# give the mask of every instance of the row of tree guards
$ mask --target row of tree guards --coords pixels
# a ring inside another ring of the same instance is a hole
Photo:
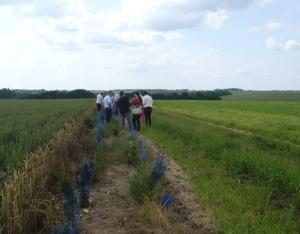
[[[157,183],[161,180],[164,175],[167,168],[167,161],[166,161],[164,156],[163,155],[159,155],[159,156],[155,158],[152,164],[152,167],[150,176],[146,179],[146,183],[148,186],[149,190],[154,190]],[[137,142],[141,145],[140,154],[139,153],[140,159],[140,167],[142,168],[146,165],[148,158],[148,151],[146,147],[145,146],[145,141],[141,139],[137,140],[136,132],[132,131],[130,134],[133,141]],[[175,200],[173,195],[169,192],[165,192],[161,199],[161,208],[168,208],[173,204]]]
[[[95,160],[85,159],[82,164],[80,173],[79,178],[80,191],[78,192],[71,183],[67,182],[63,186],[64,207],[67,220],[67,224],[59,225],[54,226],[52,230],[52,234],[80,234],[80,208],[85,208],[89,206],[89,202],[90,188],[92,184],[93,178],[95,174]],[[103,115],[98,111],[96,114],[96,123],[94,127],[96,128],[96,144],[100,144],[104,135],[103,133],[105,122]]]
[[[66,181],[63,182],[63,198],[65,213],[67,222],[62,225],[57,225],[53,227],[51,233],[54,234],[80,234],[80,208],[85,208],[89,206],[89,200],[90,190],[95,172],[95,160],[85,159],[82,164],[79,179],[80,190],[78,192],[70,182]],[[167,162],[163,156],[159,156],[153,161],[151,173],[146,182],[150,189],[154,189],[156,185],[161,179],[163,177],[167,167]],[[135,151],[137,150],[136,144],[140,144],[139,161],[141,167],[146,165],[148,158],[148,151],[143,140],[138,140],[137,135],[135,131],[130,131],[128,134],[132,144],[130,144],[130,150]],[[94,127],[96,131],[96,144],[99,145],[103,141],[104,133],[105,119],[103,113],[97,111],[96,116],[96,123]],[[167,192],[162,196],[161,203],[161,208],[169,208],[174,202],[174,198],[172,194]],[[132,163],[130,157],[128,163]]]

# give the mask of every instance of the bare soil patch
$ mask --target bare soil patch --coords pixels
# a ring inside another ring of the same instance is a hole
[[[133,215],[136,208],[134,201],[130,200],[129,187],[129,179],[133,174],[133,170],[126,165],[110,165],[107,169],[104,179],[99,183],[94,185],[91,190],[90,197],[91,202],[90,204],[90,208],[83,211],[82,224],[83,233],[91,234],[94,233],[130,233],[129,231],[131,224]]]

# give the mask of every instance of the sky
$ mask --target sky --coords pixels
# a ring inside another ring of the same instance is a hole
[[[177,89],[206,90],[220,88],[237,88],[257,90],[300,90],[300,0],[120,0],[0,0],[0,88],[23,89],[76,89],[81,88],[93,90],[138,88],[142,89],[158,88]]]

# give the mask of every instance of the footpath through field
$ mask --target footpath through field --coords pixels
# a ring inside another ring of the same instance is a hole
[[[93,187],[90,194],[91,204],[90,212],[88,209],[82,211],[85,212],[81,221],[82,225],[83,233],[108,233],[106,234],[115,233],[134,233],[132,232],[138,225],[135,215],[136,206],[130,197],[129,190],[129,181],[134,171],[126,165],[112,165],[107,168],[105,178],[98,184]]]
[[[111,136],[102,142],[103,146],[101,154],[106,157],[101,159],[105,164],[105,168],[101,173],[96,175],[96,182],[92,187],[90,193],[90,206],[82,211],[81,222],[81,227],[82,233],[89,234],[112,234],[139,233],[148,234],[152,233],[159,234],[168,233],[172,234],[187,233],[193,234],[202,233],[214,233],[215,228],[205,214],[201,207],[197,198],[188,182],[187,177],[182,169],[172,160],[166,157],[167,163],[167,169],[161,185],[168,191],[172,192],[175,198],[175,202],[169,210],[162,211],[164,213],[152,213],[151,209],[154,206],[147,206],[144,204],[139,204],[134,200],[130,191],[130,183],[135,174],[135,168],[127,164],[126,142],[126,137],[123,136],[119,137]],[[149,158],[157,157],[160,153],[156,147],[149,141],[140,136],[137,138],[144,141],[149,153]],[[162,219],[161,214],[165,217],[163,219],[165,223],[156,222],[154,221]],[[160,200],[154,202],[159,204]]]

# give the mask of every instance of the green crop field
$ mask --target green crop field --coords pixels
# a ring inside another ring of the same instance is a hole
[[[279,141],[300,145],[300,105],[296,102],[273,102],[269,101],[265,102],[245,101],[233,101],[231,102],[225,101],[160,101],[156,103],[157,108],[170,113],[182,115],[198,120],[210,122],[218,125],[222,125],[227,127],[239,129],[256,133],[265,137]]]
[[[192,185],[198,196],[201,203],[209,217],[217,226],[221,233],[300,233],[300,110],[299,101],[231,101],[156,101],[153,116],[153,128],[142,127],[142,133],[172,157],[186,172]],[[0,157],[1,167],[15,167],[20,160],[54,137],[58,130],[62,128],[64,124],[77,116],[93,104],[93,100],[76,99],[78,100],[0,100]]]
[[[254,101],[300,101],[300,91],[232,91],[232,95],[222,97],[222,99],[232,101],[230,100],[237,101],[235,100]]]
[[[78,99],[74,100],[0,100],[0,163],[2,168],[8,166],[14,167],[18,162],[21,159],[29,153],[37,149],[41,145],[47,142],[54,137],[55,133],[64,126],[64,123],[71,120],[81,113],[92,104],[91,100]]]
[[[209,216],[217,225],[221,233],[300,233],[300,227],[300,127],[300,105],[296,102],[273,102],[211,101],[156,101],[153,117],[153,128],[143,128],[143,134],[155,143],[185,169],[194,188],[198,195],[201,202]]]

